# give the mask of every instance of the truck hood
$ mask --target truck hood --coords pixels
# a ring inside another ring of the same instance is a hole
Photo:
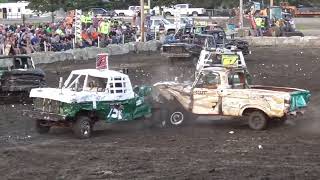
[[[134,98],[134,92],[129,92],[126,94],[112,94],[105,92],[82,91],[77,92],[70,89],[62,88],[64,89],[54,88],[36,88],[31,90],[30,95],[31,98],[41,98],[54,100],[66,103],[75,103],[90,102],[109,101],[121,101],[130,99]]]

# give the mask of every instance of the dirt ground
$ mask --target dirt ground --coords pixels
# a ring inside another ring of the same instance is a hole
[[[14,104],[0,105],[0,175],[0,179],[23,180],[43,179],[64,180],[115,179],[222,179],[259,179],[263,180],[276,179],[319,179],[320,173],[320,123],[319,118],[320,90],[320,49],[292,49],[254,48],[252,54],[245,59],[256,84],[290,86],[312,90],[312,102],[304,116],[292,119],[283,125],[272,127],[264,131],[253,131],[238,121],[221,121],[199,120],[191,126],[172,129],[142,129],[138,121],[127,124],[119,124],[107,125],[102,122],[98,124],[92,138],[85,140],[76,139],[69,129],[54,129],[47,135],[38,135],[34,130],[32,120],[22,115],[20,110],[31,108],[29,104]],[[132,54],[124,56],[115,56],[110,58],[112,68],[128,68],[133,84],[150,84],[163,80],[172,80],[176,76],[180,79],[187,79],[191,77],[192,65],[189,63],[179,62],[174,66],[170,64],[157,53],[152,54]],[[50,86],[57,86],[59,77],[66,77],[71,70],[83,68],[94,68],[94,61],[84,62],[57,63],[40,66],[47,72],[47,80]]]

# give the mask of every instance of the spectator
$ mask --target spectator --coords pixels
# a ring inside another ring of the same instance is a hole
[[[6,53],[10,52],[11,54],[30,53],[37,51],[61,51],[73,48],[73,42],[75,35],[75,31],[73,27],[73,19],[71,16],[64,21],[65,22],[38,24],[16,25],[0,25],[0,53],[4,54],[3,49],[6,49]],[[95,17],[90,24],[84,24],[80,38],[81,42],[75,45],[79,47],[98,46],[98,38],[100,43],[100,47],[105,47],[111,43],[121,43],[123,40],[123,36],[125,36],[125,41],[127,42],[135,40],[136,30],[131,25],[125,24],[118,20],[104,19]]]

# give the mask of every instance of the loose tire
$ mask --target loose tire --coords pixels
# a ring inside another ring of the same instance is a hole
[[[191,123],[196,117],[195,115],[190,112],[186,111],[184,108],[180,107],[175,107],[177,108],[173,108],[173,110],[168,110],[168,114],[165,123],[166,121],[167,126],[172,127],[177,127],[187,125]]]
[[[47,134],[50,130],[50,126],[47,126],[43,124],[44,120],[36,120],[36,124],[35,128],[38,133],[41,134]]]
[[[73,125],[73,131],[76,136],[81,139],[83,139],[90,138],[92,133],[92,123],[90,118],[86,116],[79,116],[76,121]]]
[[[256,130],[262,130],[266,129],[268,121],[268,119],[264,113],[260,111],[252,111],[254,112],[250,112],[247,116],[248,120],[248,124],[251,129]]]

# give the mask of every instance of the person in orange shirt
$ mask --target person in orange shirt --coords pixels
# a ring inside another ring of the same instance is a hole
[[[93,28],[91,33],[90,34],[92,41],[94,46],[97,46],[98,45],[98,41],[99,33],[95,30],[97,29]]]
[[[83,46],[83,47],[87,47],[92,45],[92,42],[90,38],[88,33],[84,30],[83,30],[81,34],[82,39],[83,43],[82,42]]]

